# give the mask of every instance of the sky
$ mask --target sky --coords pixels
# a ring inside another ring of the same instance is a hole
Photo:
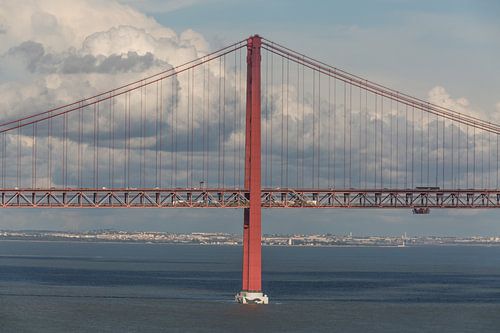
[[[494,122],[500,119],[500,23],[498,19],[500,4],[496,1],[463,1],[457,0],[429,1],[384,0],[374,1],[316,1],[164,0],[77,1],[47,0],[0,0],[0,114],[2,120],[32,112],[33,106],[41,110],[62,101],[71,101],[108,87],[190,60],[256,33],[327,63],[416,97],[439,102],[445,96],[452,105],[464,106],[463,111]],[[297,233],[376,234],[399,235],[405,232],[417,235],[500,235],[500,225],[497,212],[436,210],[425,216],[415,216],[405,210],[362,211],[350,210],[263,210],[263,233]],[[3,210],[0,219],[0,229],[88,230],[102,228],[180,232],[202,231],[241,233],[242,212],[238,210],[150,210]],[[116,59],[114,66],[100,66],[103,56],[110,63]]]

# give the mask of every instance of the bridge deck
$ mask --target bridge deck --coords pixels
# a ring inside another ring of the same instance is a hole
[[[65,189],[54,188],[20,189],[0,189],[0,207],[5,208],[244,208],[248,207],[248,191],[241,189],[196,188],[161,188],[74,189],[69,188]],[[263,188],[261,198],[262,208],[408,208],[426,207],[431,208],[500,208],[500,189],[485,189],[481,190],[463,189],[400,189],[396,190],[388,189],[319,189]]]

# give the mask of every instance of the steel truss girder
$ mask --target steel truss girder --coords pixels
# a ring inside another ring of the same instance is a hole
[[[221,189],[34,189],[0,189],[0,207],[5,208],[238,208],[247,207],[249,201],[245,196],[246,191]]]
[[[0,207],[5,208],[245,208],[249,206],[248,191],[240,189],[194,188],[156,189],[55,189],[0,189]],[[500,189],[474,190],[380,190],[376,189],[368,190],[337,189],[333,190],[303,189],[263,189],[261,196],[262,208],[408,208],[500,208]]]
[[[363,208],[419,208],[423,207],[430,208],[500,208],[500,189],[486,190],[413,190],[409,189],[403,190],[374,189],[366,190],[341,189],[331,190],[299,189],[274,189],[262,191],[262,206],[269,208]]]

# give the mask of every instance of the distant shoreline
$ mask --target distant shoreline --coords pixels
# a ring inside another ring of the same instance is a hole
[[[73,231],[66,231],[22,230],[18,231],[0,230],[0,240],[25,241],[100,243],[157,244],[215,246],[240,246],[243,242],[242,235],[219,232],[203,232],[177,233],[146,231],[125,231],[105,229],[79,232]],[[328,234],[262,234],[262,246],[311,247],[404,247],[427,246],[500,246],[500,236],[479,236],[465,237],[443,236],[409,236],[405,233],[400,236],[368,235],[355,235],[351,233],[342,235]]]
[[[109,244],[126,244],[149,245],[167,245],[190,246],[209,246],[232,247],[241,247],[243,244],[216,244],[200,243],[162,242],[140,241],[135,241],[95,240],[97,241],[89,240],[51,239],[16,239],[0,238],[0,242],[22,242],[45,243],[64,243]],[[500,244],[461,243],[448,243],[442,244],[436,243],[434,244],[413,244],[404,246],[394,245],[363,245],[361,244],[357,245],[353,244],[345,245],[312,245],[308,244],[294,245],[262,244],[263,247],[280,247],[303,248],[411,248],[434,247],[500,247]]]

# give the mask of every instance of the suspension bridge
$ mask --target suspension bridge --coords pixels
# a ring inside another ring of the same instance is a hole
[[[72,102],[61,101],[61,106],[0,123],[0,206],[4,208],[242,208],[244,212],[242,291],[235,296],[241,303],[267,303],[261,284],[261,208],[397,208],[410,209],[417,214],[428,213],[430,208],[477,209],[500,208],[499,169],[499,125],[427,102],[328,65],[256,35],[200,58],[131,83]]]

